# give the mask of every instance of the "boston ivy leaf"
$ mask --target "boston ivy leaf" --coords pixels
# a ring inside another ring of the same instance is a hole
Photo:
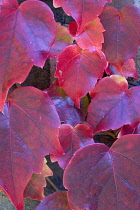
[[[56,38],[54,43],[51,47],[49,54],[49,58],[54,58],[58,56],[60,52],[64,50],[67,46],[72,44],[73,43],[73,39],[70,35],[68,29],[66,27],[62,26],[61,25],[60,23],[56,23],[56,30],[57,28],[56,34]]]
[[[96,210],[99,209],[108,209],[115,210],[119,209],[123,210],[130,209],[139,209],[140,203],[140,192],[139,188],[140,178],[140,135],[128,135],[122,137],[115,142],[110,149],[105,145],[96,143],[98,144],[89,145],[77,151],[66,168],[64,174],[64,184],[68,191],[68,196],[71,207],[76,210],[83,209],[87,210],[92,209]]]
[[[44,197],[44,187],[46,187],[46,181],[45,177],[50,176],[54,175],[53,174],[53,173],[50,168],[46,165],[46,159],[44,159],[44,163],[43,168],[41,174],[39,174],[33,173],[33,174],[29,182],[24,191],[24,198],[28,198],[26,197],[36,200],[42,200]]]
[[[97,79],[102,78],[104,70],[106,66],[106,60],[103,54],[100,54],[96,52],[89,52],[88,50],[84,49],[83,50],[76,45],[71,45],[73,46],[69,46],[63,51],[62,51],[58,57],[58,61],[56,69],[55,77],[57,77],[59,81],[59,84],[71,98],[75,103],[76,107],[80,107],[80,98],[87,94],[88,92],[92,90],[97,81]]]
[[[128,84],[125,78],[120,76],[114,75],[112,75],[112,76],[101,79],[91,93],[92,100],[88,108],[88,114],[87,121],[91,126],[93,128],[93,132],[95,133],[104,130],[112,129],[114,130],[119,128],[126,124],[130,124],[134,128],[140,121],[140,87],[133,87],[129,89],[128,88]]]
[[[126,125],[122,126],[122,127],[119,133],[119,137],[124,136],[122,135],[135,134],[140,134],[140,124],[139,124],[135,127],[130,126],[132,125]]]
[[[60,143],[64,151],[64,153],[63,155],[59,157],[60,156],[51,155],[51,160],[54,161],[58,161],[60,167],[64,169],[67,165],[74,154],[77,150],[85,146],[86,145],[94,143],[92,130],[86,125],[84,124],[80,124],[74,127],[74,128],[71,126],[66,124],[62,124],[59,131],[59,137]]]
[[[139,8],[132,6],[126,6],[122,8],[120,12],[119,12],[113,7],[108,6],[110,7],[105,7],[101,15],[100,14],[101,21],[105,29],[104,35],[105,41],[103,45],[103,50],[109,62],[121,71],[121,68],[123,65],[125,63],[130,59],[134,57],[137,51],[140,44],[140,12]]]
[[[79,35],[83,30],[88,23],[92,21],[102,12],[103,8],[106,3],[111,2],[111,0],[75,0],[53,0],[54,7],[63,7],[64,10],[66,14],[72,16],[75,20],[76,21],[78,26],[77,25],[77,30],[76,35]]]
[[[138,79],[138,76],[135,66],[136,65],[134,60],[133,59],[129,59],[122,67],[121,71],[121,75],[120,73],[116,67],[110,64],[109,65],[106,70],[105,70],[107,74],[111,75],[114,74],[122,76],[122,75],[127,79],[128,77],[132,77]]]
[[[28,183],[33,173],[41,173],[43,165],[44,156],[50,153],[58,155],[62,155],[63,152],[58,139],[58,134],[60,123],[60,121],[54,105],[48,95],[37,89],[32,87],[22,87],[14,90],[9,96],[4,108],[4,114],[0,113],[0,143],[1,147],[0,156],[0,184],[5,192],[9,197],[18,210],[23,210],[23,194],[24,190]]]
[[[43,92],[47,92],[49,96],[50,96],[54,103],[56,107],[56,109],[60,118],[61,122],[65,124],[70,124],[71,126],[75,126],[80,123],[83,123],[86,115],[86,107],[87,101],[83,99],[82,102],[83,102],[82,104],[83,112],[82,110],[75,107],[74,103],[68,95],[67,96],[63,89],[59,87],[58,80],[55,80],[51,86],[47,89]]]
[[[3,108],[4,104],[8,90],[16,82],[20,83],[24,81],[28,74],[33,64],[39,66],[43,66],[47,55],[54,40],[55,36],[55,23],[54,19],[53,14],[50,9],[47,5],[40,1],[30,0],[23,2],[18,8],[18,4],[16,0],[9,0],[4,2],[1,7],[0,20],[0,26],[1,30],[0,37],[0,79],[0,110],[4,109]]]
[[[69,205],[67,198],[67,191],[57,191],[59,192],[55,192],[45,197],[37,207],[36,210],[57,210],[55,209],[60,210],[72,210]]]
[[[104,29],[101,23],[100,24],[100,20],[98,17],[93,20],[95,21],[90,22],[84,29],[82,33],[81,32],[78,36],[74,36],[77,34],[75,34],[77,30],[77,25],[75,21],[72,21],[69,25],[69,29],[70,33],[76,41],[80,48],[84,49],[88,49],[90,51],[101,50],[102,48],[102,44],[104,41],[103,33],[101,32],[104,32]]]

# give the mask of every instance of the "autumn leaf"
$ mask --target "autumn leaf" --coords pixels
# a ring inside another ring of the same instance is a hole
[[[75,34],[77,30],[77,25],[75,21],[72,21],[69,25],[69,29],[70,33],[73,37],[77,43],[79,47],[83,49],[87,49],[92,52],[93,51],[100,51],[102,48],[102,43],[104,42],[104,38],[103,35],[104,29],[101,23],[99,18],[97,17],[85,27],[81,33],[77,36]]]
[[[88,103],[87,101],[83,99],[82,104],[83,107],[80,109],[77,108],[74,104],[74,103],[69,96],[65,93],[63,89],[59,87],[59,85],[58,80],[55,80],[51,86],[47,89],[43,91],[47,93],[51,98],[55,105],[56,109],[61,121],[61,123],[66,124],[68,124],[72,126],[76,126],[76,125],[84,122],[85,117],[87,113],[87,109],[86,104]]]
[[[98,143],[86,146],[77,151],[66,168],[64,172],[64,185],[68,191],[68,197],[71,208],[76,210],[85,209],[87,210],[92,209],[96,210],[99,209],[109,209],[114,210],[119,209],[123,210],[128,209],[139,209],[140,203],[140,192],[139,188],[140,176],[140,157],[139,153],[140,149],[140,135],[134,135],[130,134],[132,135],[127,135],[120,138],[114,143],[110,149],[106,145]]]
[[[59,164],[61,168],[65,169],[67,165],[77,150],[89,144],[93,144],[94,143],[92,130],[85,124],[79,124],[74,127],[74,128],[71,126],[66,124],[62,124],[59,131],[59,137],[60,143],[64,151],[64,154],[61,156],[51,155],[51,160],[54,161],[58,161]]]
[[[60,145],[58,138],[58,134],[60,123],[60,121],[54,105],[49,96],[41,91],[35,88],[31,87],[20,87],[11,92],[5,105],[4,113],[0,113],[0,143],[1,147],[0,156],[0,184],[5,192],[18,210],[23,210],[23,193],[33,173],[41,173],[43,165],[44,156],[50,153],[60,155],[64,153]]]
[[[64,89],[67,94],[71,97],[75,104],[79,109],[80,106],[80,98],[86,95],[95,85],[98,79],[102,78],[104,70],[106,67],[106,60],[103,54],[96,52],[89,52],[88,50],[79,48],[80,47],[76,45],[72,45],[67,47],[64,51],[62,51],[58,57],[58,61],[56,69],[55,77],[57,77],[58,78],[60,87]]]
[[[42,170],[43,171],[39,174],[33,173],[33,174],[24,191],[24,198],[30,198],[36,200],[42,200],[44,197],[44,187],[46,187],[46,181],[45,177],[50,176],[54,175],[53,174],[52,170],[48,167],[46,163],[46,159],[44,157],[44,162]]]
[[[92,90],[90,94],[92,98],[91,102],[88,108],[88,113],[87,120],[88,124],[92,127],[94,133],[105,130],[112,129],[114,130],[119,128],[126,124],[128,124],[134,127],[140,122],[140,87],[133,87],[129,89],[128,90],[128,85],[127,80],[123,77],[115,75],[112,75],[112,76],[104,78],[99,81],[94,89]]]
[[[77,28],[76,35],[79,35],[83,30],[88,23],[92,21],[98,16],[99,16],[102,11],[105,4],[111,2],[111,0],[75,0],[53,0],[53,3],[54,7],[62,7],[67,15],[69,15],[73,17],[77,23],[78,27]]]
[[[1,10],[0,17],[0,26],[1,30],[0,37],[0,95],[0,110],[3,110],[4,103],[9,89],[14,83],[21,83],[25,80],[29,73],[33,64],[38,66],[43,67],[51,46],[54,42],[56,29],[53,14],[50,9],[47,5],[40,1],[29,0],[24,2],[18,6],[17,0],[6,1],[0,6]]]
[[[114,7],[109,6],[104,8],[102,13],[100,16],[104,29],[105,27],[104,38],[105,40],[103,46],[103,52],[104,52],[106,56],[108,61],[117,68],[120,72],[121,74],[121,67],[130,59],[134,57],[137,51],[140,44],[140,11],[138,7],[128,5],[128,6],[123,7],[119,13]]]
[[[67,191],[57,191],[59,192],[55,192],[45,197],[42,201],[37,207],[36,210],[57,210],[55,209],[62,210],[72,210],[69,205],[67,197]]]
[[[56,23],[56,37],[55,41],[51,47],[48,57],[51,58],[56,58],[60,53],[62,51],[69,45],[71,45],[73,43],[73,39],[71,35],[70,35],[68,30],[67,27],[63,26],[62,27],[60,23]]]

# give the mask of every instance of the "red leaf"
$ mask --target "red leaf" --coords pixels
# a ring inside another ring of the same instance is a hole
[[[128,125],[124,125],[121,129],[118,136],[120,137],[124,135],[133,134],[140,134],[140,124],[137,125],[137,126],[133,128],[132,126]]]
[[[138,75],[135,67],[135,61],[133,59],[129,59],[122,67],[121,72],[122,70],[122,75],[127,79],[128,77],[132,77],[138,79]],[[107,69],[106,68],[106,73],[110,75],[114,74],[118,75],[122,76],[121,75],[117,68],[114,68],[116,67],[110,64],[109,65]]]
[[[57,210],[55,209],[62,210],[72,210],[69,205],[67,198],[67,191],[57,191],[59,192],[55,192],[45,197],[37,207],[36,210]]]
[[[48,6],[42,2],[38,1],[30,0],[23,2],[18,8],[18,4],[16,0],[11,0],[3,3],[1,7],[0,20],[0,26],[1,30],[0,37],[0,58],[1,56],[0,64],[0,75],[1,79],[0,84],[1,84],[0,89],[0,110],[4,109],[3,108],[4,104],[8,90],[15,82],[22,83],[26,78],[33,64],[39,66],[43,66],[47,55],[54,40],[55,36],[55,23],[54,19],[53,14]]]
[[[88,0],[53,0],[54,7],[63,7],[65,13],[73,17],[77,23],[78,26],[77,29],[76,35],[79,35],[83,30],[87,24],[95,19],[102,11],[104,6],[107,2],[111,2],[111,0],[92,0],[94,1]]]
[[[29,182],[24,191],[24,198],[28,198],[26,197],[36,200],[42,200],[44,197],[44,187],[46,187],[46,181],[45,177],[50,176],[54,175],[53,174],[53,173],[50,168],[46,165],[46,159],[44,159],[44,164],[41,174],[39,174],[33,173],[33,174]]]
[[[58,161],[60,167],[64,169],[68,164],[70,160],[76,151],[81,148],[89,144],[90,144],[94,143],[92,130],[86,125],[84,124],[80,124],[76,126],[73,128],[72,126],[65,124],[60,126],[59,137],[60,143],[64,151],[64,153],[63,155],[59,157],[60,156],[51,155],[51,160],[54,161]]]
[[[92,209],[96,210],[99,209],[123,210],[130,209],[139,209],[140,203],[140,191],[139,187],[140,179],[140,157],[139,153],[140,149],[140,135],[128,135],[122,137],[116,141],[110,149],[106,146],[102,144],[97,144],[89,145],[77,151],[69,164],[65,170],[64,175],[64,184],[68,191],[68,196],[71,207],[76,210],[83,209],[91,210]]]
[[[84,49],[83,50],[76,45],[71,45],[73,46],[68,46],[58,57],[58,61],[55,76],[56,77],[58,78],[60,87],[62,87],[65,91],[71,98],[74,102],[77,107],[80,107],[80,98],[87,94],[88,92],[92,90],[97,81],[97,79],[101,78],[103,75],[104,70],[106,66],[106,62],[105,58],[103,54],[100,55],[96,52],[89,52],[88,50]]]
[[[63,153],[58,138],[58,134],[60,123],[60,121],[54,105],[48,95],[37,89],[32,87],[23,87],[15,89],[10,95],[7,102],[5,105],[4,114],[0,113],[0,143],[1,147],[0,156],[0,184],[4,190],[18,210],[23,210],[23,192],[29,181],[33,172],[36,173],[41,173],[43,165],[44,156],[50,153],[60,155]]]
[[[69,29],[70,33],[76,41],[80,48],[84,49],[88,49],[90,51],[101,50],[102,48],[102,44],[104,41],[103,33],[101,32],[104,32],[104,29],[101,23],[100,24],[100,20],[98,17],[93,20],[95,21],[90,22],[84,29],[82,33],[81,32],[78,36],[74,36],[77,34],[75,34],[77,30],[77,25],[75,21],[72,21],[69,25]]]
[[[101,21],[105,29],[104,35],[105,41],[103,45],[103,50],[106,56],[108,61],[117,68],[121,73],[121,68],[123,65],[125,63],[130,59],[134,57],[138,49],[138,47],[140,43],[140,12],[139,8],[132,6],[126,6],[122,8],[120,12],[119,12],[113,7],[108,6],[110,7],[105,7],[101,15],[100,14]]]
[[[82,113],[81,110],[74,106],[74,103],[69,96],[67,96],[63,89],[60,88],[58,82],[58,80],[55,80],[53,84],[49,87],[51,88],[46,89],[44,92],[48,93],[49,97],[50,96],[54,103],[56,107],[56,109],[60,118],[61,122],[65,124],[69,124],[73,126],[75,126],[80,123],[82,122],[82,123],[84,122],[85,114],[86,113]]]
[[[70,35],[68,29],[66,27],[62,26],[61,25],[60,23],[56,23],[57,30],[56,34],[56,38],[54,43],[51,47],[51,49],[49,53],[49,58],[54,58],[58,56],[60,52],[64,50],[67,46],[72,44],[73,43],[73,39]]]
[[[114,75],[112,75],[112,76],[104,78],[100,80],[96,87],[95,87],[91,93],[92,100],[88,108],[88,114],[87,121],[91,126],[93,129],[94,133],[104,130],[112,129],[114,130],[119,128],[126,124],[131,124],[134,128],[136,124],[140,122],[140,87],[133,87],[129,89],[128,88],[128,84],[125,78],[120,76]]]

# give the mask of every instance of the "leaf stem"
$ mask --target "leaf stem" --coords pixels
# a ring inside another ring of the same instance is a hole
[[[49,177],[46,177],[46,179],[49,183],[56,191],[60,191],[56,186],[50,179]]]

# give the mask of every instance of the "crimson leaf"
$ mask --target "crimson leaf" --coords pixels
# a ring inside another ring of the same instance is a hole
[[[69,46],[63,51],[62,51],[58,57],[58,61],[56,69],[55,77],[57,77],[59,81],[59,84],[71,98],[75,103],[76,107],[80,107],[80,98],[84,96],[90,91],[91,91],[97,81],[97,79],[102,78],[104,70],[106,66],[106,60],[103,54],[100,54],[96,52],[89,52],[88,50],[84,49],[83,50],[76,45],[71,45],[73,46]]]
[[[101,50],[102,48],[102,43],[104,42],[104,38],[103,35],[104,29],[101,23],[99,18],[97,17],[84,28],[83,32],[81,32],[78,36],[74,36],[77,34],[75,34],[77,29],[77,25],[75,21],[72,21],[69,25],[69,29],[70,33],[76,41],[80,48],[84,49],[88,49],[90,51]]]
[[[140,149],[140,135],[134,134],[136,135],[131,134],[131,135],[124,136],[117,140],[110,149],[106,145],[100,144],[95,144],[86,146],[76,152],[74,157],[71,160],[64,173],[64,184],[68,191],[68,196],[71,207],[76,210],[83,209],[89,210],[106,209],[116,210],[119,209],[123,210],[130,209],[139,209],[140,203],[140,191],[139,187],[140,179],[140,157],[139,153]]]
[[[78,26],[77,29],[76,35],[79,35],[83,30],[87,24],[95,19],[102,11],[104,6],[107,2],[111,2],[111,0],[75,0],[53,0],[53,3],[55,7],[63,7],[65,13],[73,17],[77,23]]]
[[[60,156],[51,155],[51,160],[54,161],[58,161],[60,167],[64,169],[67,165],[74,154],[77,150],[89,144],[90,144],[94,143],[92,130],[86,125],[84,124],[80,124],[74,127],[74,128],[71,126],[66,124],[62,124],[64,125],[61,125],[59,133],[59,137],[60,143],[64,151],[64,153],[63,155],[59,157]]]
[[[134,57],[137,51],[140,44],[140,12],[139,8],[132,6],[126,6],[122,8],[120,12],[119,12],[113,7],[108,6],[110,7],[105,7],[101,15],[100,14],[101,21],[105,29],[104,35],[105,41],[103,45],[103,50],[106,56],[108,61],[117,68],[121,73],[121,68],[125,62]]]
[[[60,121],[54,105],[48,95],[37,89],[32,87],[23,87],[15,89],[9,96],[8,100],[5,105],[4,114],[0,113],[0,143],[1,147],[0,156],[0,183],[5,193],[9,196],[11,200],[18,210],[23,210],[23,192],[31,177],[33,172],[36,173],[41,173],[43,165],[44,156],[50,153],[60,155],[63,153],[58,138],[58,134],[60,123]]]
[[[129,89],[128,88],[128,84],[125,78],[120,76],[114,75],[112,75],[112,76],[101,79],[91,93],[92,100],[88,108],[88,114],[87,121],[91,126],[93,129],[94,133],[98,132],[103,130],[114,129],[114,130],[119,128],[126,124],[131,124],[134,128],[140,120],[140,87],[133,87]]]
[[[29,0],[22,3],[18,8],[18,4],[17,0],[7,0],[0,6],[1,10],[0,17],[0,26],[1,30],[0,37],[0,79],[0,110],[4,109],[3,108],[4,104],[8,90],[16,82],[20,83],[24,81],[30,71],[33,64],[39,66],[43,66],[46,59],[47,53],[49,52],[50,48],[53,43],[55,36],[55,23],[54,19],[53,14],[48,6],[42,2],[33,0]]]

